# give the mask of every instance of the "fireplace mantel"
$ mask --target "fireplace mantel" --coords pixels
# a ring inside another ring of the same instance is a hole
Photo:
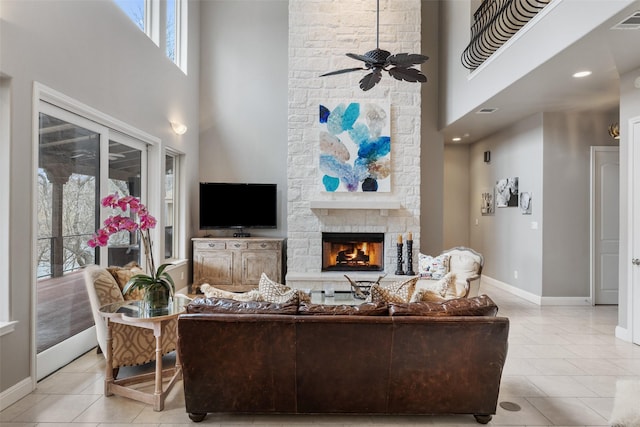
[[[381,200],[370,199],[366,200],[310,200],[310,209],[319,210],[321,215],[327,215],[329,209],[354,209],[358,210],[367,209],[375,209],[380,210],[380,214],[384,216],[388,215],[388,210],[400,209],[401,205],[400,201],[396,199],[389,199]]]

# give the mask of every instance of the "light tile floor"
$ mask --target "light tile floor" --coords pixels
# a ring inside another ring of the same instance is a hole
[[[617,323],[617,307],[538,306],[495,288],[485,287],[484,291],[500,306],[499,315],[511,318],[509,352],[503,375],[499,402],[513,402],[520,406],[520,411],[508,411],[499,406],[490,426],[607,426],[613,405],[617,378],[640,378],[640,347],[614,338],[614,329]],[[85,427],[131,425],[142,426],[194,426],[185,412],[181,383],[177,384],[169,395],[163,412],[154,412],[150,406],[117,396],[103,397],[104,357],[91,351],[39,383],[35,391],[0,413],[0,426],[81,426]],[[349,427],[422,425],[429,426],[479,426],[470,415],[440,416],[240,416],[211,414],[200,424],[219,427],[249,425],[262,427],[325,425]]]

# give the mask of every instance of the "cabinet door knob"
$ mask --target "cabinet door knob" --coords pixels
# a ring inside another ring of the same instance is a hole
[[[262,247],[260,248],[266,248],[267,246],[267,244],[266,243],[262,243],[260,246]]]
[[[632,260],[632,264],[638,266],[640,266],[640,259],[635,258],[633,259]]]
[[[208,243],[208,246],[212,248],[216,246],[215,245],[214,243]]]

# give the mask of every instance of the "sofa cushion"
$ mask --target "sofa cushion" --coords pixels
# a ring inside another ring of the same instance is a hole
[[[190,302],[186,309],[186,313],[209,313],[262,314],[275,314],[296,315],[298,308],[297,301],[282,303],[275,303],[263,301],[239,301],[231,299],[217,298],[197,298]]]
[[[493,317],[497,315],[498,309],[497,305],[485,294],[480,296],[471,298],[461,298],[443,301],[444,302],[420,302],[399,304],[393,303],[389,305],[389,314],[393,316],[489,316]]]
[[[232,292],[220,289],[213,286],[207,283],[203,283],[200,285],[200,289],[207,298],[213,298],[232,299],[238,301],[264,301],[259,291],[256,289],[246,292],[240,293]]]
[[[420,253],[418,258],[419,262],[419,278],[440,279],[449,271],[449,255],[444,254],[434,257]]]
[[[370,316],[379,316],[388,315],[388,308],[387,303],[380,301],[378,302],[371,302],[353,306],[345,305],[330,305],[306,303],[306,302],[301,303],[298,308],[298,314],[303,315],[347,315]]]
[[[122,291],[132,276],[139,274],[144,274],[144,270],[135,262],[132,261],[124,266],[123,267],[111,266],[106,269],[113,277],[116,281],[122,293]],[[124,300],[142,300],[144,297],[144,291],[140,289],[132,289],[127,294],[123,294]]]
[[[415,289],[416,283],[418,279],[418,275],[409,279],[401,281],[397,281],[390,284],[381,283],[373,284],[370,289],[370,294],[366,302],[376,302],[380,301],[388,303],[393,302],[403,303],[409,301]]]
[[[258,285],[258,289],[264,301],[276,303],[283,303],[291,301],[297,303],[300,301],[310,302],[310,296],[304,292],[276,282],[272,280],[263,272]]]
[[[456,284],[456,273],[447,273],[443,278],[437,281],[427,280],[420,280],[416,290],[414,292],[409,302],[432,301],[438,302],[448,299],[458,298],[458,294]]]

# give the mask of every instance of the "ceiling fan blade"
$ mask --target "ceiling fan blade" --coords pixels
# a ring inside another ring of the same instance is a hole
[[[368,56],[350,53],[347,53],[346,56],[350,57],[350,58],[362,61],[368,64],[373,63],[373,62],[372,58],[368,57]]]
[[[427,81],[427,77],[418,70],[413,68],[398,67],[394,67],[388,70],[388,71],[391,76],[398,80],[402,80],[410,82],[419,82],[423,83]]]
[[[375,70],[371,73],[366,75],[360,80],[359,85],[362,90],[366,91],[374,87],[381,79],[381,73],[379,70]]]
[[[430,58],[424,55],[418,54],[399,53],[399,54],[392,55],[387,58],[387,64],[391,65],[402,66],[407,67],[411,65],[415,65],[423,63]]]
[[[339,70],[331,72],[330,72],[320,75],[321,77],[324,76],[336,75],[346,73],[355,71],[366,70],[366,68],[356,67],[357,68],[352,68]]]

